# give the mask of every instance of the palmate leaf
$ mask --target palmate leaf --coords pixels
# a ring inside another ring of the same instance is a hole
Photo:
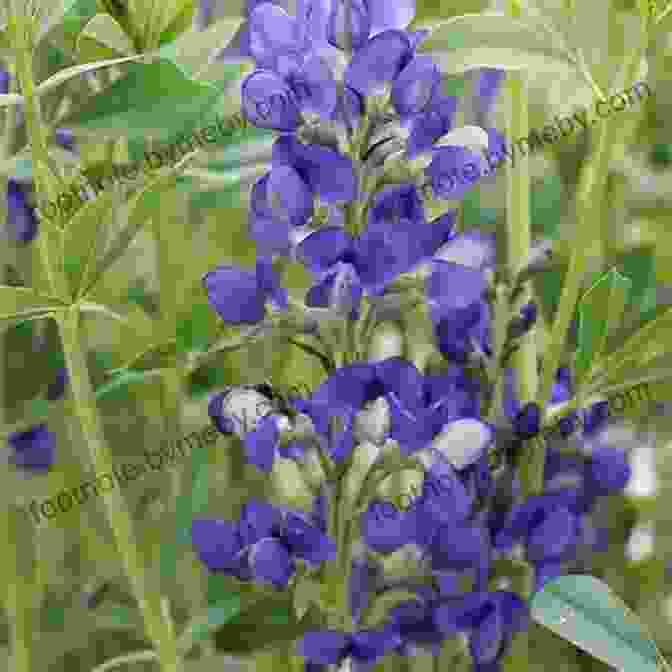
[[[508,70],[530,69],[535,70],[559,66],[574,70],[575,60],[560,37],[555,33],[513,19],[502,13],[486,12],[478,14],[468,14],[451,18],[438,24],[421,25],[417,28],[427,28],[432,32],[419,44],[418,51],[430,53],[442,72],[448,74],[460,74],[477,67],[493,67]]]
[[[625,671],[657,672],[662,659],[655,644],[648,635],[639,620],[605,583],[589,575],[572,575],[560,577],[547,583],[534,597],[531,604],[531,612],[534,620],[614,668]]]
[[[607,341],[607,335],[614,329],[620,326],[633,282],[612,268],[588,289],[579,302],[578,310],[579,314],[579,346],[576,357],[575,366],[576,383],[579,387],[590,372],[591,368],[604,351]]]

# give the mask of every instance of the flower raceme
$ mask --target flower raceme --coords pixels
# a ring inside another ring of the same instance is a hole
[[[478,179],[451,190],[451,171],[482,160],[479,151],[500,148],[503,136],[487,123],[503,74],[492,68],[479,70],[470,125],[454,128],[458,100],[441,92],[440,73],[431,57],[416,50],[428,32],[407,30],[415,9],[410,0],[304,0],[291,15],[284,1],[247,3],[246,21],[224,55],[253,56],[257,67],[241,84],[242,111],[253,125],[276,131],[269,168],[250,191],[248,229],[258,254],[253,270],[221,264],[202,279],[209,303],[225,323],[241,327],[241,344],[275,334],[317,359],[327,374],[314,389],[284,397],[265,384],[231,386],[211,396],[208,411],[218,431],[238,436],[247,461],[265,473],[275,472],[279,457],[293,462],[314,505],[306,513],[252,500],[244,506],[239,520],[196,519],[191,530],[195,550],[209,570],[293,591],[307,579],[321,583],[318,601],[324,627],[305,632],[296,645],[309,670],[324,670],[328,664],[363,670],[390,652],[409,657],[421,648],[436,653],[445,639],[465,633],[474,667],[498,668],[514,633],[527,627],[527,602],[509,591],[492,591],[500,558],[524,552],[539,586],[593,546],[599,530],[591,515],[598,497],[620,490],[628,479],[627,464],[617,449],[586,434],[584,450],[568,463],[558,445],[550,446],[545,492],[537,498],[521,499],[515,446],[539,430],[541,409],[518,401],[507,357],[536,322],[537,305],[516,303],[521,278],[500,279],[496,271],[495,234],[456,229],[456,211],[442,202],[461,199]],[[280,273],[287,261],[304,266],[310,280],[304,296],[289,296]],[[410,473],[421,483],[397,509],[383,499]],[[392,352],[373,357],[377,328],[393,324],[399,333]],[[542,242],[523,267],[526,276],[546,271],[549,252]],[[559,371],[551,403],[561,403],[572,395],[567,371]],[[493,338],[493,311],[504,302],[509,308],[503,338]],[[410,337],[419,333],[434,352],[411,362]],[[502,396],[503,413],[491,413],[492,400]],[[393,554],[399,569],[392,572],[383,559]],[[381,598],[390,599],[387,612],[377,615]],[[392,599],[400,588],[405,600]]]

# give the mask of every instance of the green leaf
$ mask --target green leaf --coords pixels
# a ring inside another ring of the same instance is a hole
[[[151,53],[153,62],[129,64],[125,69],[126,74],[60,122],[75,133],[111,137],[170,139],[177,134],[191,132],[215,105],[226,115],[240,109],[239,80],[254,67],[250,60],[234,63],[208,62],[213,51],[222,47],[240,26],[241,20],[224,19],[205,31],[197,33],[189,32]],[[196,81],[196,76],[205,81]],[[138,56],[129,59],[140,60]]]
[[[136,356],[129,362],[119,369],[112,373],[118,373],[125,371],[145,372],[163,369],[174,368],[180,354],[177,347],[177,341],[174,339],[164,343],[152,345],[144,351]]]
[[[109,216],[113,210],[120,206],[121,196],[116,187],[85,201],[65,226],[63,237],[63,264],[71,294],[74,299],[79,298],[87,286],[91,276],[95,271],[95,263],[103,237],[109,223]]]
[[[87,295],[100,279],[107,269],[115,263],[124,253],[137,234],[150,218],[160,212],[161,193],[175,185],[178,174],[182,167],[190,162],[193,155],[186,155],[178,162],[153,179],[145,186],[129,201],[127,226],[114,239],[98,262],[82,295]]]
[[[68,127],[73,133],[94,136],[137,138],[151,138],[160,139],[193,129],[206,111],[213,107],[222,94],[221,90],[209,84],[196,82],[189,78],[173,63],[161,61],[145,65],[133,64],[127,67],[127,74],[116,81],[62,122],[63,126]]]
[[[587,575],[561,576],[547,583],[534,597],[531,604],[531,612],[534,620],[598,659],[619,670],[630,672],[657,672],[659,664],[659,654],[655,644],[650,638],[636,616],[628,608],[602,581]]]
[[[657,317],[648,322],[633,335],[615,352],[611,354],[601,362],[600,370],[611,379],[625,368],[636,368],[649,361],[663,350],[669,349],[670,338],[672,334],[672,308],[668,308]]]
[[[242,604],[241,596],[237,595],[232,595],[229,599],[218,603],[211,606],[202,614],[194,618],[187,626],[178,639],[178,648],[184,656],[195,644],[209,636],[213,631],[229,622],[240,613]]]
[[[223,653],[236,654],[248,653],[283,642],[291,642],[301,635],[306,628],[306,621],[310,622],[312,610],[308,612],[301,623],[294,617],[292,601],[290,595],[278,595],[265,598],[254,603],[249,609],[245,609],[240,615],[220,628],[216,634],[216,641],[217,649]]]
[[[243,22],[239,19],[223,18],[213,24],[203,31],[191,31],[182,35],[176,40],[166,45],[160,49],[161,58],[169,60],[179,67],[187,76],[199,80],[210,64],[210,58],[213,51],[226,47],[231,41]],[[224,70],[230,73],[227,79],[239,76],[242,65],[231,64]]]
[[[297,582],[294,588],[293,595],[293,604],[296,617],[300,620],[307,612],[312,605],[316,605],[321,608],[323,604],[323,585],[314,579],[308,577],[304,577]]]
[[[135,382],[143,382],[147,380],[151,377],[156,377],[158,374],[154,371],[142,373],[134,371],[121,371],[115,375],[109,382],[103,384],[96,389],[95,394],[96,399],[100,400],[104,398],[108,398],[117,399],[125,397],[124,388],[128,385]],[[124,395],[120,397],[120,393]]]
[[[67,308],[67,304],[58,299],[40,294],[29,288],[0,285],[0,320],[5,320],[43,316],[55,311]]]
[[[561,65],[573,70],[575,61],[558,35],[510,18],[504,14],[484,12],[477,14],[468,14],[451,18],[436,25],[419,26],[419,28],[429,28],[432,33],[419,44],[419,52],[429,52],[444,74],[460,74],[477,67],[493,67],[508,70],[530,69],[535,70]]]
[[[577,352],[575,367],[577,386],[580,386],[590,372],[593,365],[603,353],[607,342],[607,335],[614,329],[619,327],[622,321],[632,282],[612,268],[588,289],[579,302],[579,348]]]
[[[641,312],[646,310],[645,301],[646,295],[655,284],[655,253],[651,247],[641,247],[622,253],[615,258],[615,263],[624,274],[631,279],[633,283],[628,304],[627,312]]]
[[[176,14],[160,35],[159,44],[161,46],[174,40],[184,32],[191,28],[193,21],[193,17],[195,10],[195,4],[194,0],[187,0],[182,4],[184,5]]]
[[[83,60],[93,61],[108,58],[114,58],[128,56],[136,52],[133,44],[117,21],[108,14],[97,14],[87,23],[84,29],[77,38],[76,49]]]

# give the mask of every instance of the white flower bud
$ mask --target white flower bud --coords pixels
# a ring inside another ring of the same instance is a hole
[[[390,415],[388,402],[381,397],[366,405],[366,407],[355,416],[353,432],[353,437],[357,443],[369,442],[377,446],[381,446],[385,443],[386,437],[390,428]]]
[[[367,353],[369,362],[376,362],[384,360],[391,357],[399,356],[403,356],[405,351],[405,334],[399,324],[387,321],[379,325],[374,329],[369,342]]]

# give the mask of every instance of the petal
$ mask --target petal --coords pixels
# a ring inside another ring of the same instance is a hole
[[[327,38],[330,44],[340,49],[345,50],[349,48],[356,50],[363,46],[369,38],[371,27],[371,17],[366,0],[350,0],[350,13],[348,17],[346,9],[348,2],[344,0],[333,0],[327,28]]]
[[[312,662],[325,665],[334,664],[338,664],[347,651],[349,644],[349,638],[346,634],[336,630],[325,630],[306,631],[297,643],[297,653]]]
[[[316,527],[310,525],[297,514],[289,513],[287,517],[286,526],[283,536],[284,541],[290,550],[292,554],[308,562],[315,564],[328,560],[334,559],[336,555],[336,546],[334,541],[327,535],[323,533]]]
[[[315,273],[325,272],[344,256],[347,251],[351,249],[352,243],[352,238],[346,230],[340,227],[324,227],[304,238],[297,248],[297,256],[308,269]]]
[[[433,220],[430,224],[423,229],[422,245],[423,249],[423,256],[428,257],[434,256],[438,249],[456,237],[456,218],[457,210],[453,209],[445,213],[438,218]]]
[[[237,532],[237,525],[230,521],[215,519],[203,519],[193,519],[190,531],[191,539],[200,560],[207,566],[210,571],[220,571],[228,569],[236,564],[236,557],[243,547]]]
[[[435,195],[439,198],[455,200],[461,199],[482,176],[483,159],[480,155],[462,146],[442,146],[434,150],[432,163],[426,168],[425,172],[430,181]],[[474,166],[474,168],[467,170],[467,166]]]
[[[383,656],[388,651],[402,643],[398,633],[393,628],[388,628],[360,630],[353,633],[351,640],[351,654],[354,659],[365,662],[374,661]]]
[[[592,450],[589,466],[591,479],[591,483],[596,487],[596,491],[601,495],[611,494],[622,490],[628,482],[632,471],[625,453],[622,449],[606,446],[598,446]]]
[[[450,130],[457,107],[457,98],[453,96],[441,96],[437,95],[423,111],[412,118],[409,127],[410,133],[407,143],[407,153],[410,159],[414,157],[419,153],[430,150],[436,141]]]
[[[451,315],[452,309],[465,309],[480,300],[486,289],[486,283],[483,274],[478,270],[456,263],[444,261],[434,261],[432,265],[431,273],[426,282],[425,290],[432,309],[432,318],[437,322],[445,315]]]
[[[286,547],[279,540],[267,538],[256,543],[250,554],[250,564],[254,578],[259,581],[271,583],[278,588],[285,588],[295,569],[295,565]]]
[[[312,144],[307,146],[292,137],[286,139],[286,147],[285,156],[289,159],[289,163],[295,168],[314,193],[327,203],[352,200],[356,194],[356,181],[353,165],[350,159],[342,154],[330,148]],[[275,155],[280,159],[281,153],[280,148],[276,151],[274,146]]]
[[[271,299],[276,305],[283,309],[288,309],[288,294],[286,290],[280,286],[280,280],[278,274],[274,269],[270,260],[258,257],[256,265],[256,273],[257,281],[261,290],[263,291],[267,298]]]
[[[323,59],[315,55],[306,59],[300,68],[294,70],[287,75],[287,79],[291,86],[301,109],[319,114],[322,119],[329,119],[336,109],[338,96],[338,87],[331,69]]]
[[[263,320],[265,313],[265,296],[257,281],[256,274],[228,265],[221,265],[203,276],[203,285],[207,293],[208,301],[223,320],[232,324],[255,324]]]
[[[290,238],[291,230],[290,224],[266,217],[261,217],[250,211],[248,219],[248,231],[251,238],[255,241],[256,245],[257,253],[263,256],[271,256],[275,255],[288,256],[291,251],[291,242]]]
[[[495,434],[492,426],[475,418],[462,418],[446,424],[431,444],[430,450],[435,451],[441,458],[449,461],[455,469],[461,470],[473,464],[485,454],[494,441]]]
[[[401,452],[408,455],[423,448],[433,439],[433,428],[423,421],[426,417],[424,412],[415,413],[404,406],[395,394],[390,394],[388,398],[390,413],[390,438],[396,440],[399,444]]]
[[[374,195],[373,202],[369,210],[368,221],[369,226],[399,226],[400,221],[409,220],[416,224],[424,224],[425,218],[423,204],[415,184],[408,183],[385,186]]]
[[[338,273],[334,272],[326,276],[317,284],[310,288],[305,297],[305,304],[309,307],[321,307],[325,308],[329,307],[334,285],[336,281]]]
[[[577,529],[575,516],[565,507],[559,507],[547,513],[542,523],[531,529],[528,538],[528,554],[532,560],[539,560],[554,559],[561,555],[576,541]]]
[[[269,70],[256,70],[246,77],[242,84],[241,91],[242,105],[244,113],[251,123],[260,128],[270,129],[282,132],[294,131],[300,123],[300,112],[296,102],[296,96],[285,79],[274,72]]]
[[[440,71],[429,55],[420,55],[414,57],[411,61],[400,73],[393,83],[392,92],[392,101],[398,113],[403,116],[421,112],[433,98],[440,82]]]
[[[259,420],[256,428],[245,435],[244,444],[245,455],[248,461],[262,471],[269,472],[273,469],[279,434],[276,419],[272,414]]]
[[[482,118],[487,118],[493,106],[506,72],[495,68],[481,68],[478,72],[478,76],[475,88],[475,92],[478,102],[479,113]]]
[[[372,549],[381,553],[391,553],[412,541],[414,515],[409,512],[399,512],[388,502],[382,502],[378,500],[374,500],[360,517],[360,527],[363,541]]]
[[[402,357],[391,357],[375,364],[376,373],[387,393],[392,392],[406,408],[411,409],[420,408],[423,400],[424,384],[423,376],[412,362]]]
[[[478,231],[470,231],[456,236],[437,251],[435,258],[440,261],[456,263],[475,269],[482,270],[493,266],[495,262],[496,249],[495,244],[495,234]]]
[[[14,180],[9,179],[7,183],[7,206],[8,210],[7,219],[7,225],[12,236],[17,240],[25,243],[29,243],[36,237],[38,229],[38,221],[34,209],[29,205],[22,186]]]
[[[420,504],[422,511],[427,513],[435,521],[442,524],[466,519],[470,512],[473,504],[473,499],[452,469],[448,469],[438,475],[427,471],[424,479]]]
[[[280,529],[282,522],[282,516],[279,510],[271,504],[265,501],[259,500],[253,498],[248,501],[242,506],[240,520],[238,526],[240,537],[244,546],[252,545],[264,538],[275,536],[276,532]]]
[[[371,20],[372,26],[371,31],[373,35],[386,30],[395,29],[402,30],[408,27],[414,18],[416,9],[415,4],[415,0],[395,0],[395,2],[390,2],[387,0],[369,0],[369,10],[371,14]]]
[[[282,8],[274,4],[266,2],[255,7],[249,16],[250,38],[250,50],[259,66],[272,69],[275,67],[278,54],[295,53],[300,50],[300,46],[297,42],[297,34],[298,28],[297,21]]]
[[[464,570],[469,569],[477,565],[488,550],[485,531],[480,525],[463,522],[457,522],[452,524],[439,527],[429,549],[432,563],[432,568],[436,570]]]
[[[273,213],[273,218],[293,226],[303,226],[313,214],[313,195],[307,184],[303,181],[297,172],[290,166],[280,166],[273,169],[268,180],[267,191],[268,202]]]
[[[488,615],[484,618],[472,635],[470,639],[470,651],[473,659],[480,663],[489,663],[495,660],[502,649],[504,636],[504,623],[500,612],[493,605],[489,611]]]
[[[49,430],[46,423],[42,423],[33,426],[23,431],[11,433],[7,440],[10,447],[14,452],[10,458],[10,462],[16,466],[30,472],[43,473],[49,471],[54,461],[56,444],[56,435]]]
[[[341,464],[344,460],[350,456],[354,447],[354,424],[355,412],[354,409],[346,413],[343,425],[343,430],[338,433],[335,437],[332,437],[329,448],[329,453],[332,458],[337,464]]]
[[[412,53],[411,46],[408,38],[403,32],[396,30],[387,30],[370,39],[363,47],[356,51],[345,73],[345,84],[365,96],[371,95],[382,84],[392,82],[409,61]]]

